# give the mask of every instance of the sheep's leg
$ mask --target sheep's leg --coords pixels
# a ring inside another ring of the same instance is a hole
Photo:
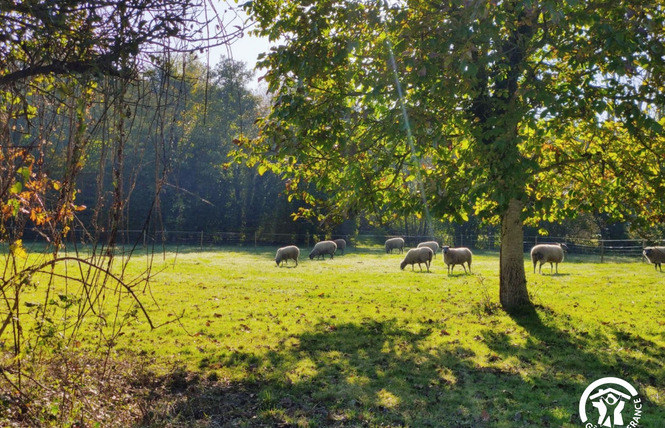
[[[464,263],[461,264],[465,272],[465,275],[467,273],[466,266],[465,267]]]
[[[471,273],[471,263],[469,260],[468,265],[469,269],[469,273]]]

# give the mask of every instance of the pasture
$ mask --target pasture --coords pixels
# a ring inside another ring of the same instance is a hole
[[[347,248],[347,255],[310,261],[302,248],[299,267],[276,267],[273,248],[182,249],[154,257],[153,269],[160,272],[140,294],[155,324],[168,324],[151,331],[142,315],[133,316],[114,340],[113,359],[141,360],[142,377],[150,377],[137,400],[142,401],[135,426],[283,426],[582,427],[577,408],[584,389],[596,379],[609,376],[621,377],[636,387],[645,405],[639,427],[661,427],[665,416],[665,274],[636,259],[602,263],[572,254],[559,267],[559,275],[550,275],[549,265],[543,266],[543,275],[535,273],[525,254],[528,287],[536,311],[511,317],[498,306],[498,253],[475,253],[471,273],[467,276],[459,265],[448,275],[440,252],[432,263],[431,273],[398,269],[403,255],[385,253],[382,248]],[[145,256],[135,256],[128,274],[138,274],[146,265]],[[99,339],[81,336],[82,347]]]

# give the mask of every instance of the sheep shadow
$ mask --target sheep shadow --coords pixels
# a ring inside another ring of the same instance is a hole
[[[472,276],[474,275],[473,272],[459,272],[456,274],[453,272],[449,272],[448,271],[447,276],[452,277],[460,277],[464,275],[465,276]]]
[[[570,276],[573,274],[569,273],[559,273],[553,272],[549,273],[546,272],[542,273],[537,273],[534,275],[538,275],[550,277],[563,277]]]
[[[418,274],[432,274],[433,272],[432,270],[426,271],[428,270],[412,270],[407,272],[410,272]],[[407,271],[406,269],[405,271]]]

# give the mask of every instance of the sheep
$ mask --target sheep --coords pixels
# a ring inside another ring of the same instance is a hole
[[[662,268],[661,263],[665,262],[665,247],[661,246],[662,247],[644,247],[643,254],[647,259],[650,263],[653,263],[656,270],[660,269],[662,273]]]
[[[319,258],[323,257],[325,259],[325,254],[330,254],[330,258],[332,259],[337,248],[337,244],[332,241],[329,240],[325,241],[321,241],[315,244],[314,248],[312,250],[309,255],[310,261],[315,257]]]
[[[300,253],[300,249],[296,246],[293,245],[284,247],[278,249],[275,257],[275,261],[278,267],[284,261],[288,266],[288,259],[295,260],[296,268],[298,264],[298,260]]]
[[[341,254],[343,255],[346,247],[346,241],[343,239],[335,239],[333,242],[337,245],[337,249],[340,250],[341,250]]]
[[[418,263],[421,271],[422,271],[421,263],[425,263],[427,268],[427,272],[430,272],[429,268],[433,257],[433,251],[428,247],[422,247],[418,248],[413,248],[409,250],[400,264],[400,268],[403,270],[407,264],[412,264],[412,271],[415,270],[414,267],[415,263]]]
[[[399,249],[399,253],[403,253],[403,249],[405,244],[404,239],[399,237],[395,237],[397,238],[391,238],[385,241],[385,247],[386,253],[391,253],[392,255],[392,250],[395,249]]]
[[[450,246],[443,246],[442,249],[444,260],[444,262],[447,266],[448,270],[448,274],[452,274],[454,270],[455,265],[460,264],[464,269],[467,273],[464,263],[468,263],[469,273],[471,273],[472,254],[471,250],[465,247],[453,248],[448,247]]]
[[[417,245],[417,247],[427,247],[431,248],[434,254],[434,258],[436,258],[436,254],[438,253],[439,249],[439,244],[435,241],[425,241],[427,242],[422,242]]]
[[[535,273],[537,263],[540,262],[539,271],[542,275],[542,265],[545,263],[550,263],[551,269],[551,273],[554,263],[556,266],[556,272],[558,275],[558,264],[564,260],[564,251],[568,251],[568,247],[564,244],[559,243],[555,244],[540,244],[533,247],[530,253],[531,259],[533,263]]]

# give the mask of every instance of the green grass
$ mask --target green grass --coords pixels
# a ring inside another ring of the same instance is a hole
[[[602,264],[574,255],[559,266],[559,274],[535,274],[525,258],[529,289],[536,312],[511,317],[498,306],[498,254],[474,254],[473,274],[465,275],[459,265],[449,276],[439,253],[430,273],[398,269],[402,255],[388,255],[378,248],[352,249],[332,260],[310,261],[303,249],[299,267],[275,267],[273,248],[180,251],[155,258],[154,269],[162,270],[142,296],[155,323],[171,323],[152,331],[140,316],[132,320],[117,340],[116,349],[121,357],[125,351],[153,356],[157,373],[178,366],[184,367],[189,378],[206,379],[177,411],[170,410],[174,420],[205,425],[216,418],[230,425],[248,426],[289,424],[300,426],[581,427],[576,408],[586,386],[598,378],[615,375],[635,385],[646,404],[640,427],[658,427],[665,419],[665,275],[636,260]],[[131,267],[137,273],[145,267],[145,260],[137,256]],[[223,402],[233,402],[234,406],[219,406]]]

